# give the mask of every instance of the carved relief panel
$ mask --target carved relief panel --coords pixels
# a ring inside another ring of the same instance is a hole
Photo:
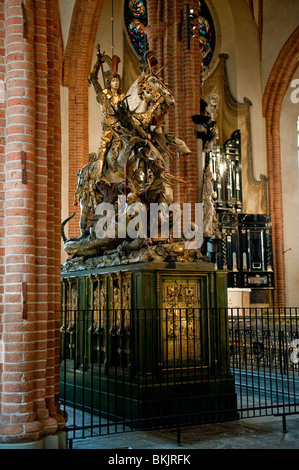
[[[63,335],[61,345],[61,349],[62,353],[69,359],[74,359],[75,342],[76,328],[76,318],[78,310],[78,300],[79,296],[78,289],[78,279],[68,279],[63,281],[62,286],[62,312],[61,325],[60,330]]]
[[[128,368],[130,364],[130,357],[131,353],[130,346],[131,308],[131,273],[119,273],[111,273],[108,277],[110,297],[109,304],[109,311],[108,315],[109,319],[108,329],[110,338],[110,348],[111,354],[109,360],[109,365],[118,367]]]
[[[110,298],[109,309],[111,313],[109,321],[109,329],[115,330],[115,332],[130,329],[130,320],[131,298],[131,273],[114,273],[109,275],[110,291]]]
[[[175,282],[172,280],[162,282],[162,359],[163,365],[175,366],[177,364],[188,366],[198,363],[201,359],[200,312],[199,308],[201,304],[200,299],[200,281],[196,280],[179,280]]]
[[[97,275],[93,276],[90,276],[89,280],[90,290],[90,325],[88,332],[90,335],[90,355],[89,362],[97,363],[102,365],[106,363],[107,339],[106,324],[107,326],[107,280],[106,276]]]

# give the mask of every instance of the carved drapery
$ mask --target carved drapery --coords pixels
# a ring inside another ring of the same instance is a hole
[[[206,100],[214,95],[219,95],[219,106],[217,118],[217,126],[220,145],[223,145],[237,129],[241,131],[242,178],[243,194],[243,212],[248,213],[263,214],[268,213],[267,179],[263,174],[260,181],[255,179],[253,171],[251,128],[250,108],[252,103],[245,97],[243,103],[238,102],[234,97],[231,92],[228,79],[226,64],[228,57],[225,53],[219,56],[219,62],[217,67],[213,73],[206,81],[203,88],[203,95]]]
[[[121,366],[128,369],[131,354],[129,341],[131,324],[131,273],[118,273],[107,274],[91,274],[83,278],[68,278],[62,280],[62,315],[60,332],[62,333],[61,340],[63,355],[68,359],[75,359],[77,367],[84,363],[84,367],[88,367],[88,363],[99,364],[107,373],[108,367]],[[79,355],[75,357],[76,344],[81,344],[83,336],[88,345],[88,350],[80,349]],[[111,355],[107,354],[108,349]]]

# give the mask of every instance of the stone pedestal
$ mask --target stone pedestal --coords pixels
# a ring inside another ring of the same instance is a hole
[[[8,443],[0,443],[0,450],[13,450],[11,449],[20,450],[27,449],[31,450],[36,449],[67,450],[67,432],[63,431],[58,432],[58,433],[44,437],[39,440],[30,442]]]
[[[87,407],[91,412],[112,419],[124,419],[134,427],[144,428],[157,424],[177,422],[178,417],[189,422],[206,422],[235,416],[235,400],[234,387],[229,368],[228,327],[226,315],[227,299],[226,272],[216,272],[213,264],[200,261],[192,263],[178,262],[151,262],[62,273],[63,310],[62,327],[62,390],[69,405],[76,401],[78,407]]]

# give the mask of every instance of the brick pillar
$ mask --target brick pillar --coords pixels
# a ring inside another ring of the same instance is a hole
[[[4,310],[4,282],[5,268],[4,264],[5,258],[5,250],[4,246],[5,240],[4,213],[4,194],[5,172],[5,148],[6,122],[5,117],[6,113],[5,94],[6,96],[5,87],[5,53],[4,40],[5,36],[4,27],[4,3],[0,1],[0,318],[2,317]],[[1,388],[3,365],[1,358],[2,348],[2,332],[3,328],[0,320],[0,404],[2,401],[2,386]]]
[[[59,5],[58,0],[51,1],[47,0],[48,25],[48,34],[47,38],[48,50],[48,59],[52,65],[51,86],[48,78],[49,97],[53,97],[50,109],[52,121],[52,133],[53,179],[50,190],[53,194],[53,221],[52,225],[53,229],[53,263],[51,268],[48,268],[48,275],[53,277],[48,279],[51,287],[52,305],[51,311],[55,313],[48,320],[48,332],[52,331],[51,337],[48,336],[48,344],[47,348],[48,354],[49,379],[47,385],[48,386],[46,398],[47,407],[49,408],[50,415],[54,415],[62,428],[65,420],[61,420],[61,415],[56,413],[59,409],[59,378],[60,356],[60,337],[59,333],[60,323],[60,316],[56,313],[60,311],[61,303],[60,283],[61,267],[60,253],[61,251],[61,234],[60,230],[61,220],[61,188],[62,182],[61,177],[62,167],[61,162],[62,158],[61,151],[61,113],[60,92],[61,68],[62,62],[58,52],[63,53],[61,49],[61,41],[59,24]]]
[[[175,96],[176,104],[175,109],[168,114],[165,128],[168,132],[185,141],[193,154],[186,157],[175,156],[173,160],[169,161],[169,172],[185,180],[188,184],[176,184],[174,200],[180,203],[188,202],[193,203],[198,202],[197,144],[194,124],[190,116],[200,113],[201,81],[201,60],[198,37],[192,40],[190,50],[187,49],[186,30],[185,20],[186,16],[186,4],[198,11],[198,0],[148,0],[148,22],[147,33],[150,47],[155,53],[159,61],[158,68],[167,65],[163,72],[163,77]],[[178,26],[181,21],[181,13],[183,13],[182,32],[182,41],[178,35]]]
[[[0,3],[4,7],[7,102],[6,100],[5,184],[4,188],[5,248],[4,303],[1,317],[2,335],[5,351],[1,384],[2,398],[0,414],[0,443],[18,443],[40,441],[43,437],[56,434],[66,424],[59,410],[58,397],[58,362],[59,326],[60,244],[58,240],[61,205],[60,130],[59,89],[59,50],[58,5],[56,0],[28,0],[23,4],[14,0],[5,0]]]

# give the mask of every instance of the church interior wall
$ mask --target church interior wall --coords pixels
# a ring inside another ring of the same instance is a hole
[[[265,125],[262,113],[261,67],[260,56],[260,49],[257,25],[252,17],[246,0],[233,2],[225,0],[213,0],[214,8],[219,20],[220,30],[219,39],[221,42],[221,53],[228,54],[229,58],[227,64],[229,82],[232,93],[239,102],[243,102],[244,97],[248,98],[252,103],[251,112],[251,116],[253,160],[253,169],[255,178],[259,180],[261,174],[267,175],[266,158]]]
[[[69,194],[69,120],[69,100],[68,87],[61,85],[60,89],[61,97],[61,137],[62,167],[62,179],[63,183],[62,188],[62,220],[66,219],[69,214],[68,196]],[[74,6],[76,0],[59,0],[60,21],[63,44],[63,50],[65,51],[68,39]],[[66,254],[62,242],[61,247],[61,254],[62,264],[67,258],[67,254]],[[68,227],[66,227],[66,234],[68,237]]]
[[[260,62],[260,46],[257,27],[256,23],[251,16],[246,0],[239,1],[234,0],[229,3],[232,10],[235,26],[235,44],[237,60],[237,85],[236,96],[238,101],[242,101],[246,96],[252,103],[251,112],[251,120],[253,160],[253,172],[256,179],[259,180],[261,174],[267,175],[266,156],[265,125],[262,113],[261,69]]]
[[[239,1],[235,8],[226,0],[213,0],[211,10],[216,22],[218,51],[229,55],[228,65],[228,73],[232,92],[241,103],[244,97],[248,98],[253,103],[252,110],[252,137],[254,170],[255,176],[258,180],[261,173],[266,175],[265,141],[264,122],[262,116],[261,101],[262,103],[258,36],[256,23],[251,17],[246,0]],[[102,118],[99,106],[95,99],[93,88],[89,87],[89,146],[90,152],[95,151],[100,140],[101,132],[101,122]],[[99,43],[104,51],[110,55],[112,38],[111,23],[111,1],[105,0],[100,18],[95,45]],[[121,58],[120,71],[123,72],[124,65],[123,58],[123,0],[114,0],[114,39],[115,43],[114,52]],[[75,0],[67,0],[68,5],[66,9],[65,2],[61,2],[62,31],[65,45],[69,28],[72,8]],[[96,52],[94,48],[93,63],[95,59]],[[214,58],[212,66],[218,62]],[[67,129],[63,133],[67,133]]]
[[[69,173],[69,122],[68,115],[69,111],[68,88],[62,86],[60,87],[61,97],[61,125],[62,129],[61,136],[61,143],[62,165],[62,178],[63,184],[61,189],[62,191],[62,220],[65,220],[69,216],[68,209],[69,181],[68,175]],[[67,255],[64,249],[63,243],[61,243],[61,257],[63,263],[67,259]],[[66,233],[68,237],[68,227],[66,227]]]
[[[228,65],[228,72],[231,89],[236,98],[242,102],[245,96],[253,103],[251,111],[252,138],[254,175],[258,181],[261,174],[267,174],[266,162],[265,127],[262,111],[261,73],[257,25],[250,14],[246,0],[238,1],[234,9],[228,0],[212,0],[211,11],[215,19],[217,37],[218,51],[229,55]],[[100,141],[102,115],[91,86],[89,92],[89,152],[95,151]],[[111,23],[111,1],[105,0],[99,24],[95,45],[99,43],[104,51],[110,55],[112,38]],[[121,58],[120,71],[123,72],[125,65],[123,60],[124,56],[123,37],[123,0],[116,0],[114,4],[114,38],[115,44],[114,53]],[[93,63],[95,62],[96,52],[94,48]],[[217,64],[217,57],[215,57],[212,66]],[[68,23],[66,20],[66,28]]]
[[[0,103],[0,212],[2,216],[0,222],[0,340],[9,347],[9,360],[0,364],[0,441],[6,443],[40,438],[45,435],[52,435],[65,427],[65,420],[60,412],[59,397],[59,370],[60,278],[61,270],[59,253],[61,240],[59,228],[61,218],[69,215],[74,195],[71,188],[76,184],[76,172],[70,177],[70,169],[87,161],[88,151],[95,151],[100,141],[101,114],[93,92],[86,79],[95,58],[95,47],[98,42],[107,54],[111,55],[111,0],[50,0],[28,1],[16,4],[15,0],[1,0],[0,5],[0,57],[0,79],[6,86],[7,100]],[[272,172],[279,182],[272,186],[271,200],[273,220],[277,214],[280,224],[276,225],[276,255],[283,253],[285,264],[279,264],[279,287],[284,294],[286,285],[286,306],[299,306],[298,285],[299,281],[297,230],[299,223],[298,103],[291,100],[293,88],[289,87],[283,102],[279,129],[278,122],[281,101],[290,77],[294,72],[296,47],[287,40],[298,25],[299,0],[253,0],[255,18],[248,9],[249,0],[207,0],[215,19],[218,41],[212,66],[216,67],[218,53],[228,54],[228,75],[232,93],[241,102],[246,96],[252,103],[251,112],[254,177]],[[186,51],[185,42],[178,40],[175,22],[168,25],[169,38],[163,38],[165,24],[152,22],[158,31],[151,31],[152,38],[160,47],[159,54],[163,59],[163,47],[181,59],[182,74],[175,70],[175,85],[179,87],[178,79],[185,82],[178,111],[183,132],[188,117],[188,137],[195,140],[194,127],[190,126],[192,105],[199,102],[199,74],[191,75],[194,59],[193,49]],[[123,0],[114,0],[114,53],[121,57],[120,72],[124,73]],[[282,91],[275,89],[266,104],[265,118],[262,109],[269,77],[279,80]],[[197,174],[193,164],[188,164],[186,194],[195,192]],[[262,3],[264,7],[262,55],[260,56],[260,34],[257,12]],[[70,44],[63,71],[67,78],[60,87],[62,52]],[[286,61],[280,59],[286,43],[288,47]],[[178,9],[187,2],[178,0],[172,4]],[[282,195],[283,207],[273,205]],[[282,172],[282,194],[276,199],[280,185]],[[155,0],[147,0],[153,11]],[[63,46],[61,47],[59,25],[62,32]],[[299,79],[298,68],[292,79]],[[58,2],[60,6],[60,26],[58,19]],[[286,80],[281,70],[289,74]],[[180,68],[175,63],[171,69]]]
[[[296,0],[285,0],[282,2],[279,0],[263,0],[264,10],[263,40],[262,49],[262,89],[264,92],[269,75],[278,55],[284,44],[298,25],[299,11],[299,2]]]
[[[59,0],[60,19],[62,36],[64,48],[64,51],[66,48],[70,27],[72,19],[72,15],[76,0]]]
[[[93,65],[96,60],[96,45],[100,44],[102,53],[104,52],[111,57],[116,54],[121,60],[118,71],[122,77],[124,64],[123,55],[123,33],[124,23],[123,18],[124,4],[124,0],[114,0],[113,7],[113,36],[112,33],[112,4],[110,0],[105,0],[103,6],[97,32],[92,62]],[[92,152],[96,151],[100,143],[101,137],[101,128],[102,116],[99,104],[96,100],[93,87],[89,87],[89,151]],[[114,46],[112,51],[112,41]]]
[[[281,149],[282,183],[284,226],[284,249],[286,272],[286,288],[287,306],[294,306],[299,305],[299,292],[298,288],[299,282],[299,266],[298,261],[299,257],[298,234],[296,228],[299,228],[299,133],[297,129],[299,116],[299,112],[298,103],[294,103],[291,99],[294,88],[290,87],[284,99],[281,116]],[[299,81],[299,69],[293,78]]]
[[[291,0],[284,2],[283,7],[278,0],[264,0],[263,5],[263,35],[262,46],[259,41],[258,20],[258,10],[259,2],[253,2],[254,18],[248,7],[248,0],[211,0],[209,4],[216,28],[217,41],[215,55],[211,65],[211,73],[217,65],[217,57],[219,53],[224,53],[229,55],[227,63],[229,83],[233,94],[240,103],[246,96],[251,102],[251,129],[253,170],[254,176],[258,182],[261,175],[267,175],[267,155],[265,121],[262,110],[263,93],[272,67],[281,48],[286,40],[295,28],[298,9],[298,2]],[[90,152],[96,151],[100,141],[101,133],[101,122],[102,118],[100,108],[95,99],[94,90],[90,86],[88,103],[89,113],[88,125],[89,147]],[[111,4],[110,0],[105,0],[103,6],[96,36],[95,46],[99,43],[103,51],[110,55],[112,38],[111,23]],[[118,70],[123,76],[125,66],[124,61],[123,10],[124,0],[114,0],[114,53],[122,59]],[[67,182],[68,166],[68,92],[61,88],[62,124],[63,181]],[[60,0],[60,5],[62,33],[65,49],[72,17],[75,0]],[[293,194],[288,193],[288,185],[284,182],[285,230],[286,246],[295,244],[288,242],[293,236],[289,226],[291,221],[296,213],[289,204],[294,198]],[[287,268],[287,283],[288,297],[291,302],[295,302],[294,292],[296,280],[292,275],[294,258],[288,252],[286,256]],[[287,147],[295,139],[291,132],[291,127],[286,125],[287,120],[284,119],[282,127],[282,149],[288,154]],[[62,216],[67,216],[69,211],[67,199],[68,189],[68,182],[63,189]],[[287,181],[294,176],[291,171],[283,165],[283,178]],[[284,105],[284,114],[288,115],[288,100]],[[96,51],[94,47],[92,63],[94,63]],[[62,257],[66,257],[63,250]]]
[[[299,270],[298,265],[299,253],[296,229],[299,225],[299,181],[298,142],[297,121],[299,113],[298,104],[291,101],[291,95],[294,89],[289,87],[283,102],[280,124],[281,150],[282,186],[283,208],[284,240],[285,277],[286,289],[286,305],[291,306],[298,305],[299,297],[298,287],[299,283]],[[278,0],[264,0],[264,18],[261,71],[262,75],[262,91],[264,92],[269,76],[278,55],[287,40],[298,25],[299,11],[299,3],[295,0],[289,0],[282,3]],[[299,69],[292,79],[299,78]]]

